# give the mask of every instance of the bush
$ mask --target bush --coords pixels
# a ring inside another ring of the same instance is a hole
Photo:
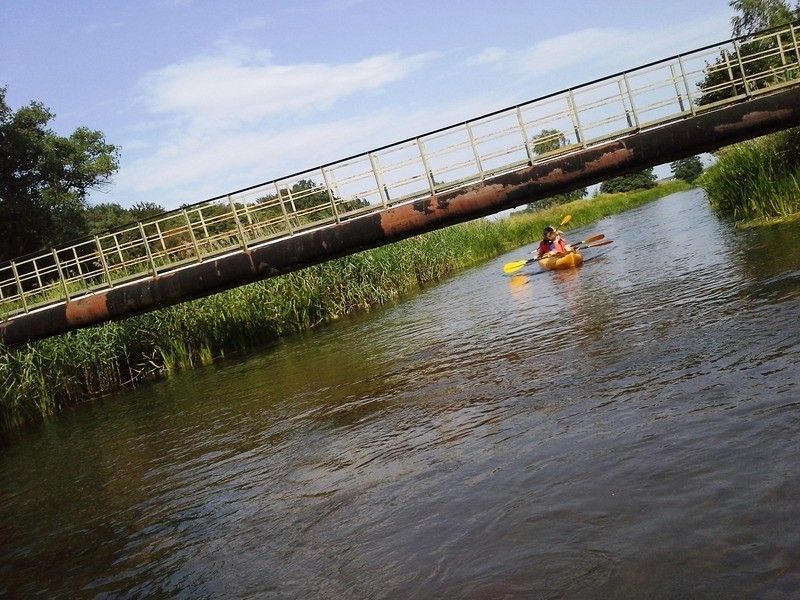
[[[712,207],[722,214],[737,220],[763,219],[788,215],[800,211],[800,128],[795,128],[724,148],[717,153],[718,161],[703,174],[699,182],[706,192]]]

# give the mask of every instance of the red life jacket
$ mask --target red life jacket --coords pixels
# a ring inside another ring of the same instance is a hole
[[[549,242],[544,240],[540,243],[538,253],[539,257],[540,256],[548,252],[557,251],[555,252],[563,253],[567,251],[565,243],[561,238],[557,238],[554,242]]]

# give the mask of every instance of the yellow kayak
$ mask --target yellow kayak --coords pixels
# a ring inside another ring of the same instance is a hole
[[[579,267],[583,264],[583,258],[579,252],[571,252],[562,256],[553,256],[541,259],[538,262],[542,269],[547,270],[556,270],[569,269]]]

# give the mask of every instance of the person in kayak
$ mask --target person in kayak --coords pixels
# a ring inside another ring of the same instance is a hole
[[[553,226],[547,226],[544,230],[543,238],[539,245],[536,260],[557,254],[561,254],[573,251],[573,247],[566,242],[561,236],[561,232]]]

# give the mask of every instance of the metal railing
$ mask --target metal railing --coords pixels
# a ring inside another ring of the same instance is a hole
[[[187,264],[283,238],[470,184],[602,142],[800,83],[800,28],[793,24],[746,37],[738,38],[653,63],[342,160],[208,200],[78,242],[0,265],[0,318],[7,319],[43,306],[66,301],[96,290],[163,273]]]

